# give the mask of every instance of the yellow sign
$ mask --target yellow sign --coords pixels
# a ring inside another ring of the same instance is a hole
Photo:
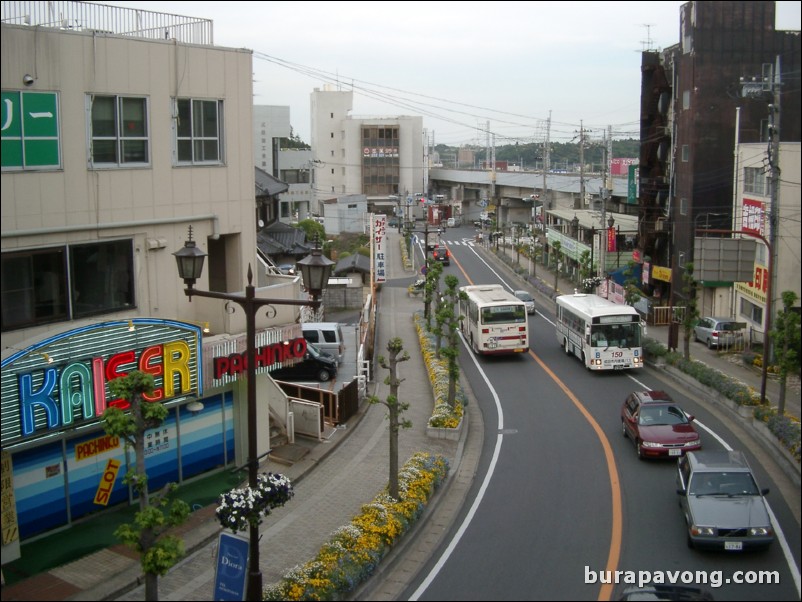
[[[76,461],[81,461],[120,447],[120,441],[118,436],[106,435],[75,445],[75,457]]]
[[[671,283],[671,278],[672,272],[670,268],[658,266],[652,266],[652,278],[655,280],[659,280]]]
[[[13,478],[13,471],[11,454],[3,450],[1,463],[2,465],[0,487],[1,488],[2,512],[0,515],[2,526],[2,544],[5,546],[19,539]]]
[[[119,461],[115,459],[109,459],[103,473],[102,478],[94,499],[94,504],[106,506],[110,499],[110,495],[117,477],[121,465]]]

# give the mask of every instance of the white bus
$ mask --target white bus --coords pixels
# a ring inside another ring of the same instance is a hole
[[[577,356],[589,370],[611,370],[643,367],[643,354],[641,344],[641,318],[639,313],[631,306],[614,303],[598,295],[577,293],[572,295],[561,295],[556,298],[556,332],[557,340],[567,354]]]
[[[528,318],[525,303],[499,285],[495,285],[474,285],[461,287],[460,291],[465,293],[465,298],[459,301],[460,326],[464,337],[476,354],[526,353],[529,349],[528,328]]]

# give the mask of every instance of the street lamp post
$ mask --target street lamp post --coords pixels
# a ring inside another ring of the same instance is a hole
[[[257,442],[257,418],[255,357],[256,353],[256,312],[262,307],[275,305],[308,306],[317,309],[321,303],[321,295],[327,283],[334,262],[323,256],[317,239],[312,253],[296,263],[306,288],[312,300],[272,299],[256,297],[252,270],[249,263],[247,275],[248,282],[244,295],[239,293],[225,293],[195,289],[195,282],[201,276],[206,253],[197,248],[192,238],[192,227],[190,226],[188,239],[182,249],[174,253],[177,262],[179,275],[186,285],[185,293],[191,302],[193,296],[219,299],[240,304],[245,314],[247,335],[246,369],[247,383],[248,453],[248,482],[251,490],[257,489],[259,460]],[[262,576],[260,565],[258,525],[251,524],[249,528],[249,567],[247,586],[247,600],[262,600]]]

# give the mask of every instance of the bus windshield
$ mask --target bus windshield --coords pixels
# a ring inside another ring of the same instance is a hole
[[[481,309],[481,324],[487,324],[510,323],[525,323],[527,319],[525,307],[522,303],[521,305],[509,305],[485,307]]]
[[[611,347],[629,348],[641,346],[641,330],[639,324],[635,323],[623,323],[619,324],[613,324],[593,325],[591,331],[591,346],[604,348]]]

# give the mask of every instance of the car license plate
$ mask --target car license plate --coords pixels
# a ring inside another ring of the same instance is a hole
[[[682,450],[680,449],[669,449],[669,456],[679,456],[682,454]]]
[[[725,550],[737,551],[741,551],[742,549],[742,542],[738,541],[734,541],[732,542],[725,542],[724,547]]]

